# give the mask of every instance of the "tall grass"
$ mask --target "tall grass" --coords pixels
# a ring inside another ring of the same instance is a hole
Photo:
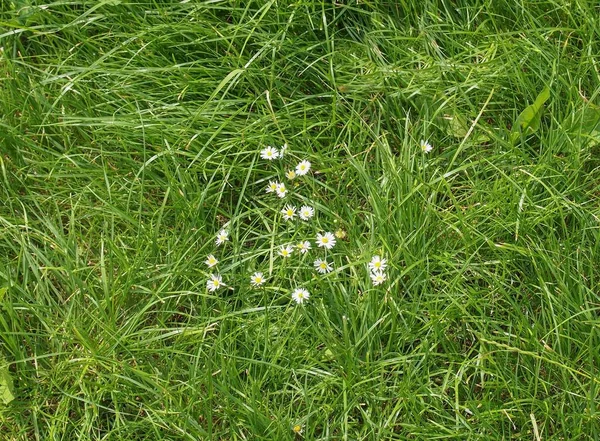
[[[297,1],[125,2],[117,0],[41,3],[18,0],[0,1],[0,285],[6,287],[0,315],[0,370],[12,379],[14,400],[0,406],[2,440],[181,440],[590,439],[600,438],[598,399],[599,381],[600,132],[598,6],[590,0],[517,2],[497,0],[343,2]],[[296,203],[315,206],[315,220],[293,228],[278,214],[285,201],[264,193],[266,185],[303,158],[312,162],[311,176],[288,183]],[[336,269],[321,277],[311,268],[316,246],[307,257],[277,258],[278,246],[324,230],[346,233],[328,256]],[[524,131],[513,144],[516,118],[547,85],[551,93],[536,131]],[[206,255],[217,254],[226,289],[207,291]],[[388,281],[373,287],[366,265],[374,254],[388,258]],[[266,162],[258,156],[262,147],[289,144],[284,162]],[[296,306],[288,294],[298,284],[310,287],[310,301]],[[270,279],[262,289],[252,289],[247,277],[262,270]],[[215,234],[225,226],[232,240],[216,248]],[[427,139],[435,148],[425,155],[418,146]]]

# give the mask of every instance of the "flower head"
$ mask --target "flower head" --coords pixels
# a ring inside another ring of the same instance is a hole
[[[333,234],[329,232],[327,232],[323,234],[318,233],[316,237],[316,242],[319,247],[323,247],[327,249],[331,249],[335,246],[336,242],[336,240]]]
[[[228,237],[229,234],[227,230],[223,229],[217,234],[216,240],[215,242],[217,246],[220,245],[229,240]]]
[[[296,167],[296,172],[299,176],[306,175],[309,171],[311,167],[311,163],[307,160],[302,160]]]
[[[276,192],[278,197],[282,198],[286,196],[287,192],[287,190],[284,183],[278,183],[277,185]]]
[[[211,254],[212,255],[207,256],[207,258],[205,262],[206,265],[210,268],[218,264],[219,261],[215,258],[215,256]]]
[[[265,149],[261,150],[260,154],[262,159],[272,160],[277,159],[280,155],[279,151],[275,148],[271,146],[267,146]]]
[[[287,179],[291,180],[295,179],[297,175],[295,171],[294,170],[290,170],[285,173]]]
[[[346,231],[342,229],[337,229],[335,233],[336,238],[341,239],[345,239],[347,235]]]
[[[281,211],[282,215],[285,220],[291,220],[295,217],[296,213],[296,207],[295,207],[291,205],[286,205]]]
[[[317,271],[322,274],[325,274],[331,272],[333,268],[332,267],[330,263],[325,259],[316,259],[314,262],[314,266]]]
[[[386,274],[382,271],[373,271],[370,276],[374,286],[379,285],[383,283],[387,278]]]
[[[301,254],[305,254],[307,252],[311,249],[311,243],[308,241],[302,241],[304,242],[299,242],[296,246],[300,252]]]
[[[299,216],[302,220],[307,221],[314,216],[314,210],[312,207],[308,206],[302,206],[300,209]]]
[[[288,149],[288,145],[287,143],[283,143],[285,144],[280,148],[279,155],[280,158],[283,158],[284,154],[286,154]]]
[[[428,153],[432,151],[433,150],[433,146],[427,141],[423,140],[420,141],[420,146],[421,150],[425,153]]]
[[[224,285],[222,281],[222,277],[218,274],[216,275],[210,274],[210,278],[207,282],[207,289],[212,292],[216,291],[219,288]]]
[[[265,279],[262,272],[255,272],[250,278],[250,282],[252,286],[257,287],[261,286],[265,281]]]
[[[295,424],[292,428],[292,430],[295,434],[300,435],[301,435],[303,430],[302,431],[302,426],[299,424]]]
[[[282,246],[279,251],[278,253],[281,257],[286,258],[290,257],[293,251],[293,247],[289,246]]]
[[[269,183],[266,189],[266,192],[269,193],[276,192],[279,185],[279,183],[275,181],[269,181]]]
[[[378,271],[382,271],[386,269],[387,265],[387,260],[383,259],[379,256],[375,254],[371,260],[368,265],[369,269],[374,272]]]
[[[292,299],[298,303],[299,304],[303,303],[306,299],[307,301],[310,296],[310,294],[307,289],[301,288],[296,288],[292,293]]]

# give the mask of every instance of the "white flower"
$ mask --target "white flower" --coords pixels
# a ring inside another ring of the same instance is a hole
[[[291,180],[295,179],[297,175],[295,171],[294,170],[290,170],[285,173],[287,179]]]
[[[314,215],[314,210],[312,207],[308,206],[302,206],[300,209],[299,216],[301,219],[306,221],[313,217]]]
[[[219,261],[215,258],[215,256],[211,254],[212,255],[207,256],[207,260],[205,262],[206,265],[210,268],[218,264]]]
[[[283,198],[287,194],[287,190],[284,183],[278,183],[277,185],[276,192],[278,197]]]
[[[227,241],[228,241],[228,231],[227,231],[223,229],[218,233],[215,243],[216,241],[216,245],[220,245]]]
[[[261,150],[260,154],[262,159],[272,160],[277,159],[280,155],[279,151],[275,148],[268,145],[265,149]]]
[[[332,267],[330,263],[328,263],[326,259],[316,259],[314,262],[314,266],[317,271],[322,274],[328,273],[332,271]]]
[[[278,253],[281,257],[286,258],[290,257],[293,251],[293,249],[292,247],[288,245],[289,246],[282,246],[279,251]]]
[[[428,153],[432,151],[433,150],[433,146],[427,141],[423,140],[420,141],[420,146],[421,150],[425,153]]]
[[[269,183],[266,189],[266,192],[269,193],[276,192],[279,185],[279,183],[275,181],[269,181]]]
[[[262,272],[256,272],[251,276],[250,281],[251,285],[257,287],[262,285],[265,281],[264,277]]]
[[[285,220],[291,220],[295,217],[296,213],[296,207],[290,205],[286,205],[281,211],[282,215]]]
[[[375,271],[370,274],[370,276],[373,282],[373,285],[379,285],[383,283],[387,278],[386,274],[382,271]]]
[[[300,252],[301,254],[305,254],[307,252],[311,249],[311,243],[308,241],[302,241],[304,242],[299,242],[296,246]]]
[[[292,293],[292,299],[298,303],[299,304],[303,303],[306,299],[307,301],[310,296],[310,294],[307,289],[301,288],[296,288]]]
[[[222,281],[222,277],[219,274],[215,275],[211,274],[210,276],[210,280],[207,281],[207,289],[212,292],[216,291],[219,288],[224,285]]]
[[[311,163],[307,160],[302,160],[296,167],[296,172],[299,176],[306,175],[309,171],[311,167]]]
[[[323,234],[318,233],[316,237],[316,242],[319,247],[324,247],[327,249],[331,249],[335,246],[336,242],[336,240],[333,234],[329,232],[327,232],[322,235]]]
[[[368,265],[371,271],[375,272],[378,271],[382,271],[386,269],[387,265],[387,260],[383,259],[379,256],[375,254],[371,260]]]
[[[279,155],[280,158],[283,158],[284,154],[286,154],[288,149],[288,145],[287,143],[283,143],[285,144],[280,148]]]

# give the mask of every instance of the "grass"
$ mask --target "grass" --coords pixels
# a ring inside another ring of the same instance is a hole
[[[497,439],[570,440],[599,439],[600,289],[600,142],[599,7],[593,2],[477,0],[368,2],[268,1],[165,2],[81,1],[46,3],[2,0],[0,10],[0,285],[6,288],[0,312],[0,390],[12,379],[14,400],[0,404],[2,440],[347,440],[416,439],[481,440]],[[276,254],[280,245],[337,229],[347,234],[327,255],[335,271],[318,277],[311,265],[322,249],[283,261]],[[312,162],[312,173],[292,181],[286,201],[264,193],[265,186],[303,158]],[[536,130],[517,131],[514,121],[546,86],[551,90]],[[278,212],[287,201],[315,206],[317,214],[311,223],[286,223]],[[365,266],[376,253],[389,259],[388,281],[379,287],[372,284]],[[228,287],[208,292],[205,257],[213,252],[220,261],[218,269]],[[265,162],[257,154],[265,145],[290,145],[283,162]],[[303,306],[291,302],[290,291],[298,285],[310,289],[311,297]],[[256,270],[270,277],[263,289],[253,289],[247,281]],[[225,226],[232,240],[217,249],[213,238]],[[427,156],[418,149],[422,138],[435,147]]]

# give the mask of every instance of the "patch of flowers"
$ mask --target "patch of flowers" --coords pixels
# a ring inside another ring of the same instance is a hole
[[[339,242],[346,239],[347,232],[339,228],[335,233],[319,228],[324,219],[319,218],[317,222],[313,222],[317,213],[315,206],[310,200],[309,195],[302,194],[302,189],[309,187],[303,184],[309,183],[312,175],[313,165],[308,159],[302,159],[295,164],[290,164],[291,156],[287,152],[287,143],[279,149],[271,146],[264,147],[259,154],[266,164],[281,164],[278,175],[289,181],[290,189],[280,180],[269,180],[265,190],[267,199],[274,196],[286,200],[277,203],[275,198],[268,201],[267,206],[273,209],[272,225],[285,228],[291,234],[288,243],[271,244],[271,259],[276,256],[283,265],[283,260],[289,260],[299,268],[304,267],[308,270],[312,265],[312,276],[306,281],[294,280],[288,291],[292,301],[301,304],[309,301],[311,294],[307,286],[310,286],[321,277],[327,277],[340,271],[336,269],[335,261],[340,252],[333,250]],[[373,286],[383,285],[388,279],[387,272],[388,260],[380,255],[373,255],[366,267]],[[272,276],[270,271],[266,277],[266,267],[261,271],[256,271],[248,277],[250,288],[262,289]],[[214,273],[209,275],[206,285],[208,291],[213,292],[226,286],[220,274]],[[218,247],[223,247],[229,240],[229,228],[228,224],[217,233],[214,243]],[[211,253],[206,258],[205,264],[210,269],[215,268],[220,261]],[[432,151],[432,145],[422,140],[418,147],[425,153]],[[307,262],[304,257],[311,253],[317,254]],[[310,272],[299,271],[295,274],[311,274]],[[273,267],[272,259],[269,267]]]

